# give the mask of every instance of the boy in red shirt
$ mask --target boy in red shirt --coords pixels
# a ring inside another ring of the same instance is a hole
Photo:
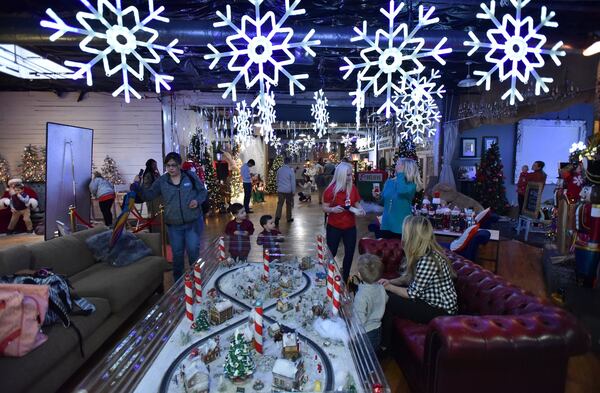
[[[234,218],[233,220],[228,223],[225,229],[225,234],[229,236],[229,252],[231,257],[241,262],[246,262],[250,251],[250,237],[254,232],[254,227],[251,221],[247,219],[247,214],[243,206],[239,203],[233,203],[229,209]]]
[[[523,165],[522,168],[517,184],[518,203],[519,209],[518,211],[520,215],[521,214],[524,201],[525,194],[527,182],[527,176],[529,169],[528,165]]]
[[[268,250],[272,261],[276,259],[280,259],[282,255],[281,250],[279,243],[284,241],[284,238],[280,231],[277,230],[274,221],[273,217],[270,215],[263,215],[260,219],[260,223],[263,228],[262,232],[258,234],[257,240],[257,244],[263,246],[263,251]]]

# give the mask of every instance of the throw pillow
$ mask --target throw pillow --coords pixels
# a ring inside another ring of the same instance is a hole
[[[476,215],[475,220],[474,218],[475,223],[479,224],[480,226],[484,224],[491,215],[491,210],[489,207],[487,208]]]
[[[90,237],[86,240],[86,244],[91,251],[97,261],[106,262],[113,266],[126,266],[135,262],[147,256],[152,255],[152,251],[145,243],[130,232],[124,231],[119,239],[113,248],[109,249],[108,245],[113,232],[109,230]]]
[[[450,245],[450,250],[454,252],[460,252],[467,248],[470,242],[477,233],[479,229],[479,224],[475,224],[466,229],[464,233],[457,239],[453,241]]]

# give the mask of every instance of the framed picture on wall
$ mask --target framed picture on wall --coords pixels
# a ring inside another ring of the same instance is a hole
[[[494,143],[498,144],[498,137],[492,136],[486,136],[482,138],[482,154],[488,150]]]
[[[476,147],[476,138],[461,138],[461,153],[460,157],[463,158],[473,158],[477,156]]]

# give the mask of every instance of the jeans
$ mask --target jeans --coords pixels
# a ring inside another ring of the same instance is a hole
[[[186,249],[187,251],[190,267],[196,262],[199,257],[199,243],[200,233],[198,232],[200,228],[199,224],[196,220],[195,222],[178,225],[167,225],[168,234],[173,256],[173,274],[175,282],[184,274],[184,258]]]
[[[374,350],[377,352],[379,349],[380,344],[381,340],[381,327],[380,327],[367,332],[366,331],[366,335],[370,342]]]
[[[342,278],[345,284],[348,280],[352,264],[357,237],[357,231],[356,227],[345,229],[339,229],[327,224],[326,231],[326,239],[327,245],[333,257],[335,257],[340,243],[343,239],[344,247],[344,255],[342,271]]]
[[[245,183],[244,181],[243,185],[244,193],[243,205],[246,212],[246,213],[250,213],[250,209],[249,205],[252,193],[252,184],[250,183]]]
[[[113,218],[112,213],[112,207],[115,200],[114,197],[113,199],[109,199],[104,201],[100,201],[99,204],[100,209],[102,213],[104,222],[106,226],[111,226]]]

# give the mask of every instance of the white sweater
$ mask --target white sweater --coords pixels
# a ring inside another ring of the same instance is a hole
[[[372,284],[360,284],[354,300],[353,306],[356,316],[363,325],[366,332],[371,331],[380,327],[382,318],[383,317],[388,296],[383,286],[379,284],[376,283]]]

